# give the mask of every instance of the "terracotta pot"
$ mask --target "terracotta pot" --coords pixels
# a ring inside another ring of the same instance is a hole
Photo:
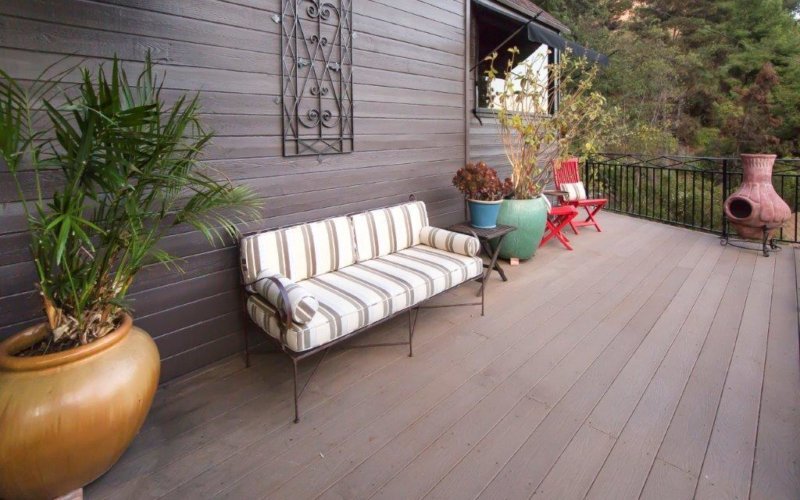
[[[761,239],[765,227],[770,238],[791,216],[791,210],[784,200],[778,195],[772,184],[772,173],[776,155],[768,154],[742,154],[743,180],[741,186],[724,202],[724,210],[729,222],[739,235],[744,238]]]
[[[11,355],[36,343],[46,335],[46,327],[41,325],[30,328],[0,343],[0,470],[0,498],[53,498],[82,487],[102,475],[119,459],[141,427],[150,408],[158,383],[160,368],[159,354],[153,341],[147,333],[133,326],[132,318],[126,315],[120,327],[103,338],[84,346],[62,352],[33,357],[15,357]]]

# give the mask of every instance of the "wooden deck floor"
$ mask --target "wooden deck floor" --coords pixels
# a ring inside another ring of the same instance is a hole
[[[277,354],[259,353],[252,368],[244,369],[240,359],[232,359],[162,388],[147,423],[129,451],[109,473],[86,489],[87,498],[346,498],[586,498],[800,498],[800,379],[795,254],[791,247],[772,258],[720,246],[716,237],[622,216],[603,214],[604,233],[585,231],[573,238],[574,253],[551,243],[530,262],[508,269],[510,282],[491,281],[485,318],[466,308],[427,310],[421,314],[412,359],[403,347],[345,350],[328,356],[303,398],[304,416],[300,424],[291,424],[290,363]],[[357,343],[402,337],[406,325],[399,319],[357,339]],[[454,295],[469,296],[475,291],[464,287]]]

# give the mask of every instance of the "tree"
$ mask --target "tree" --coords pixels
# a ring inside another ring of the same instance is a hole
[[[770,112],[774,119],[759,122],[764,134],[778,139],[771,149],[784,155],[800,155],[800,30],[798,20],[800,0],[699,0],[688,2],[681,0],[641,0],[634,3],[621,0],[550,0],[541,3],[542,7],[552,11],[569,25],[575,40],[610,55],[611,65],[598,76],[597,87],[607,99],[610,107],[620,109],[621,128],[629,130],[659,130],[668,140],[657,141],[664,145],[663,153],[675,153],[665,148],[677,143],[681,152],[720,155],[737,151],[737,140],[729,121],[741,110],[742,91],[753,88],[765,63],[771,65],[777,78],[764,97],[771,107]]]
[[[768,61],[762,67],[751,86],[734,90],[740,97],[734,111],[723,126],[723,131],[734,140],[736,154],[743,152],[773,152],[780,143],[780,139],[770,132],[780,127],[782,120],[773,114],[774,107],[771,102],[772,89],[779,84],[780,80],[774,67]]]

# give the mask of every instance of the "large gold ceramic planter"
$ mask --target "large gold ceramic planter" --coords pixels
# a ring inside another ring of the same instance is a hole
[[[159,355],[154,342],[147,333],[133,326],[129,315],[117,330],[95,342],[64,352],[35,357],[20,358],[11,356],[43,338],[46,332],[44,326],[32,327],[0,343],[0,498],[53,498],[84,486],[106,472],[120,457],[139,430],[150,408],[157,386],[160,368]]]

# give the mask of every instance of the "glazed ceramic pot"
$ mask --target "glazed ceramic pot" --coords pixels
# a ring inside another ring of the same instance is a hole
[[[30,357],[12,356],[44,338],[47,332],[45,324],[32,327],[0,343],[0,482],[0,498],[54,498],[80,488],[102,475],[119,459],[141,427],[150,408],[158,383],[160,368],[159,354],[155,344],[147,333],[133,326],[132,317],[125,315],[121,325],[115,331],[92,343],[62,352]]]
[[[475,200],[469,199],[468,204],[470,215],[470,223],[473,227],[480,228],[495,228],[497,224],[497,219],[502,202],[502,200],[490,201]]]
[[[762,239],[765,228],[767,232],[767,237],[771,237],[785,222],[791,218],[791,209],[775,190],[772,184],[772,173],[776,155],[768,154],[742,154],[743,181],[740,187],[731,195],[727,198],[724,204],[724,210],[730,224],[740,237],[754,239]]]
[[[505,259],[516,258],[523,260],[530,259],[535,254],[544,233],[548,208],[543,196],[532,199],[520,200],[515,199],[503,200],[497,222],[501,224],[515,226],[517,230],[509,234],[504,238],[499,256]]]

